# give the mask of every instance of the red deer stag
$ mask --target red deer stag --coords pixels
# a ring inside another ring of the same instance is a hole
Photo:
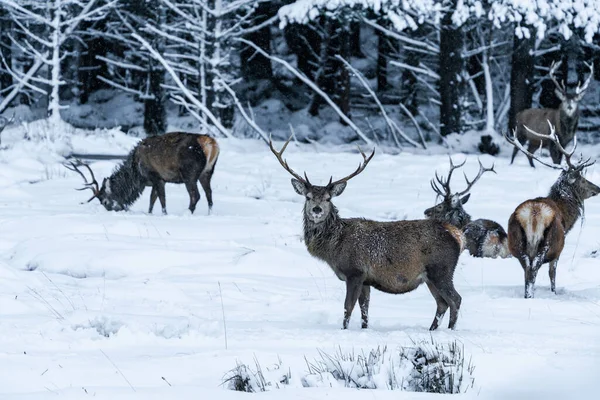
[[[570,161],[578,143],[575,138],[572,151],[567,152],[561,144],[554,127],[550,126],[550,136],[546,137],[529,129],[530,134],[542,139],[552,141],[558,150],[565,156],[566,164],[564,169],[544,162],[525,149],[515,138],[506,136],[507,140],[526,155],[551,168],[562,170],[561,174],[551,188],[548,197],[540,197],[521,203],[510,217],[508,227],[508,238],[509,248],[513,256],[517,258],[524,270],[525,280],[525,287],[524,298],[533,298],[535,281],[538,271],[543,264],[549,263],[549,274],[552,292],[556,291],[555,281],[557,264],[564,246],[565,236],[571,229],[584,210],[584,200],[597,195],[600,191],[600,187],[585,179],[582,173],[585,168],[593,164],[589,159],[575,164]]]
[[[111,176],[104,179],[100,188],[89,165],[80,161],[66,165],[67,168],[81,175],[85,182],[85,186],[79,190],[90,189],[94,192],[88,203],[96,197],[107,210],[121,211],[126,209],[138,199],[146,186],[152,186],[149,209],[151,214],[157,197],[160,201],[163,214],[166,214],[165,183],[185,184],[190,197],[189,210],[193,213],[200,196],[197,185],[198,179],[205,192],[210,213],[213,204],[212,197],[211,180],[219,153],[219,147],[216,141],[211,136],[186,133],[176,132],[144,139],[131,151],[123,163],[117,167]],[[80,165],[86,167],[90,173],[92,181],[90,183],[79,169]]]
[[[435,178],[431,180],[431,187],[438,196],[442,198],[441,202],[430,208],[426,209],[424,213],[427,218],[439,220],[453,225],[462,230],[466,239],[466,248],[473,257],[505,258],[510,256],[508,249],[507,235],[503,227],[494,221],[486,219],[471,220],[471,216],[464,210],[463,206],[470,198],[470,190],[485,172],[495,172],[493,164],[491,168],[486,168],[479,162],[479,171],[476,177],[470,182],[466,176],[467,188],[460,192],[453,193],[450,187],[450,182],[453,172],[464,165],[466,161],[458,165],[454,164],[450,157],[450,169],[446,179],[441,178],[436,171]]]
[[[291,183],[297,193],[305,197],[303,216],[305,243],[310,254],[328,264],[339,279],[346,282],[343,328],[346,329],[357,300],[361,310],[363,328],[368,328],[368,312],[371,286],[386,293],[398,294],[410,292],[425,282],[437,303],[437,311],[429,330],[436,330],[446,311],[450,308],[449,329],[455,328],[462,297],[454,289],[453,278],[458,259],[463,247],[462,232],[450,224],[429,220],[381,222],[357,218],[341,218],[331,199],[342,194],[349,180],[362,172],[374,156],[374,150],[368,158],[361,150],[363,161],[353,173],[337,181],[330,180],[326,186],[313,185],[304,173],[304,178],[292,170],[282,156],[291,139],[291,136],[278,153],[270,141],[270,148],[283,168],[293,176]]]
[[[562,62],[552,64],[549,72],[549,76],[556,86],[555,93],[561,102],[558,109],[527,109],[518,113],[516,117],[516,137],[521,144],[529,143],[527,151],[531,155],[527,155],[530,165],[534,168],[533,155],[537,149],[543,147],[549,149],[553,164],[561,164],[563,154],[552,141],[546,139],[550,133],[548,122],[556,131],[560,146],[565,147],[572,141],[576,134],[580,113],[578,105],[588,88],[594,73],[593,64],[586,64],[590,70],[590,74],[583,85],[578,84],[574,94],[569,94],[564,84],[557,81],[554,74]],[[511,160],[512,164],[519,150],[515,146]],[[539,137],[530,132],[527,127],[543,136]]]

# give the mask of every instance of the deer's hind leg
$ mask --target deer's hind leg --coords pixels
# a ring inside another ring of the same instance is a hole
[[[437,308],[435,316],[433,321],[429,329],[431,331],[438,329],[439,324],[442,320],[449,306],[448,304],[441,295],[439,291],[431,281],[426,281],[427,285],[429,289],[437,304]]]
[[[208,211],[210,215],[213,204],[212,196],[211,181],[214,170],[215,165],[213,164],[212,168],[208,171],[203,171],[200,175],[199,179],[202,187],[205,193],[208,205]]]
[[[454,271],[458,260],[458,255],[451,265],[449,261],[444,263],[427,267],[427,283],[433,285],[438,292],[440,297],[443,299],[450,309],[450,319],[448,327],[450,329],[454,329],[458,318],[458,314],[462,300],[462,299],[454,287],[453,280]],[[431,328],[434,328],[434,323]]]
[[[360,295],[358,300],[361,311],[362,323],[362,328],[364,329],[368,328],[368,312],[370,300],[370,286],[366,285],[363,285]]]
[[[188,192],[190,198],[189,209],[193,215],[197,204],[200,198],[200,194],[197,186],[196,179],[190,180],[192,179],[188,179],[185,183],[186,188]]]

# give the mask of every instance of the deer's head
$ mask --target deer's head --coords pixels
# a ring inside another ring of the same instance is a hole
[[[569,93],[564,82],[558,82],[555,76],[555,73],[562,63],[562,61],[552,63],[549,73],[549,76],[555,85],[555,94],[561,102],[560,108],[562,112],[569,116],[573,116],[577,112],[579,103],[584,96],[588,88],[594,73],[593,64],[586,64],[590,70],[590,74],[582,86],[580,81],[574,91],[574,93]]]
[[[109,178],[104,178],[101,187],[97,182],[93,172],[89,165],[79,160],[74,161],[64,165],[68,169],[77,173],[84,179],[84,187],[77,189],[78,191],[89,189],[93,191],[93,196],[87,200],[88,203],[97,198],[107,211],[123,211],[126,207],[118,202],[113,198]],[[89,171],[92,180],[89,182],[79,167],[84,166]]]
[[[550,131],[550,135],[543,135],[538,133],[525,126],[526,130],[539,139],[541,144],[543,140],[549,140],[555,144],[557,150],[565,156],[566,165],[558,166],[547,163],[527,151],[519,141],[515,139],[515,130],[512,136],[505,135],[506,139],[523,153],[533,158],[542,164],[553,169],[560,170],[561,173],[555,185],[560,190],[564,190],[575,195],[581,201],[600,194],[600,188],[585,178],[583,173],[586,168],[596,163],[590,159],[584,160],[582,158],[577,162],[573,163],[572,158],[577,146],[577,135],[573,139],[573,146],[571,151],[566,151],[560,142],[553,125],[548,121]]]
[[[286,160],[282,159],[282,155],[290,141],[292,137],[290,137],[285,143],[279,153],[275,150],[271,140],[269,143],[270,148],[284,169],[292,175],[291,183],[297,193],[305,197],[304,213],[305,217],[313,223],[318,224],[324,222],[334,208],[331,202],[332,197],[341,195],[346,187],[348,180],[361,173],[374,156],[375,150],[367,157],[359,148],[363,161],[353,173],[341,179],[334,182],[331,177],[328,184],[324,186],[313,185],[309,180],[306,174],[302,177],[291,169]]]
[[[494,166],[485,169],[479,160],[480,169],[476,177],[471,182],[464,174],[468,186],[463,191],[453,193],[450,187],[450,182],[453,172],[464,165],[466,160],[462,164],[455,165],[450,157],[450,169],[447,178],[444,179],[435,172],[435,179],[431,179],[431,187],[438,196],[442,198],[442,201],[434,206],[426,209],[424,213],[427,218],[445,221],[462,229],[470,220],[470,215],[464,210],[463,205],[466,204],[470,197],[470,191],[475,183],[479,180],[484,173],[490,171],[495,173]]]

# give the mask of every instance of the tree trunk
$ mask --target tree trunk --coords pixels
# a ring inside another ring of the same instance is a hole
[[[455,133],[462,133],[463,129],[462,122],[462,105],[464,98],[464,82],[463,75],[465,67],[462,55],[464,44],[464,34],[461,28],[453,25],[451,13],[447,13],[442,20],[440,38],[440,53],[439,57],[440,69],[440,94],[441,98],[440,115],[441,128],[440,133],[444,136]]]
[[[297,69],[312,80],[316,79],[315,74],[315,70],[317,70],[320,60],[315,56],[319,53],[322,46],[322,39],[320,36],[310,24],[307,25],[294,23],[292,24],[287,24],[284,30],[284,36],[288,48],[292,53],[296,55],[297,61]],[[323,39],[327,41],[328,37]]]
[[[251,47],[243,44],[240,53],[240,60],[242,77],[247,81],[259,79],[271,79],[273,76],[271,61],[266,57],[258,53]],[[245,35],[244,38],[252,42],[269,54],[271,54],[271,27],[268,26],[257,31]],[[254,26],[261,24],[276,14],[276,9],[269,3],[263,3],[258,4],[255,17],[252,21]]]
[[[555,94],[556,85],[555,85],[546,73],[543,80],[541,80],[541,90],[539,99],[540,107],[557,109],[561,102]],[[568,70],[568,58],[562,49],[558,52],[549,52],[540,57],[539,63],[543,66],[549,69],[553,62],[563,61],[562,65],[556,72],[555,76],[559,82],[566,78]],[[560,44],[562,40],[554,35],[550,35],[547,40],[549,48]]]
[[[10,66],[12,66],[12,44],[8,34],[4,34],[0,36],[0,49],[6,62]],[[4,9],[0,8],[0,32],[11,32],[13,27],[10,19],[8,15]],[[7,72],[0,72],[0,90],[10,87],[13,83],[12,76]]]
[[[534,71],[535,62],[533,53],[535,41],[535,33],[532,27],[529,27],[530,31],[530,37],[520,39],[515,35],[513,39],[513,47],[510,90],[510,97],[511,103],[509,113],[509,124],[508,128],[511,132],[516,126],[516,117],[517,113],[525,109],[531,108],[532,104]]]
[[[361,49],[360,35],[361,31],[360,21],[350,21],[349,43],[350,51],[351,56],[361,58],[365,57]]]
[[[378,41],[378,48],[376,73],[377,77],[377,88],[379,92],[386,90],[388,87],[388,59],[392,51],[391,39],[380,30],[376,30]],[[377,23],[386,28],[390,23],[386,20],[382,19]]]
[[[148,136],[155,136],[165,134],[167,127],[167,120],[165,99],[164,90],[162,86],[164,82],[164,71],[152,61],[150,63],[150,70],[148,74],[149,84],[149,94],[153,95],[153,98],[144,99],[144,121],[143,125],[145,131]]]

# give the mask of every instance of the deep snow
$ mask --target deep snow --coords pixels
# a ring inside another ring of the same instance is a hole
[[[183,185],[167,185],[168,216],[146,214],[149,189],[129,212],[107,212],[96,202],[81,204],[90,194],[72,190],[81,186],[81,178],[59,166],[60,159],[42,145],[21,145],[0,152],[0,360],[0,399],[90,398],[123,399],[226,399],[246,396],[220,387],[223,375],[239,361],[252,364],[255,356],[265,367],[281,359],[290,370],[294,384],[283,393],[275,391],[259,395],[267,399],[336,398],[352,399],[431,398],[435,395],[363,390],[301,388],[297,382],[306,371],[305,357],[315,359],[318,349],[335,353],[337,348],[367,352],[378,345],[399,346],[427,337],[436,304],[425,286],[400,297],[373,291],[370,312],[370,330],[360,330],[360,314],[355,310],[349,331],[341,331],[345,287],[325,264],[310,257],[301,240],[302,198],[291,189],[290,178],[261,141],[220,139],[221,154],[213,180],[215,208],[209,217],[203,192],[195,216],[187,212],[188,196]],[[600,364],[600,264],[593,254],[600,248],[600,198],[587,201],[584,228],[578,223],[568,237],[557,274],[558,296],[550,293],[546,266],[539,272],[535,299],[523,299],[523,272],[515,259],[476,259],[462,253],[454,282],[463,299],[457,331],[446,330],[448,316],[433,337],[438,341],[460,340],[474,363],[476,389],[463,396],[489,399],[548,398],[596,398]],[[377,154],[363,174],[353,179],[336,203],[343,217],[360,216],[381,220],[422,218],[423,210],[435,203],[429,184],[435,170],[447,171],[447,155]],[[486,174],[475,187],[465,208],[475,217],[491,218],[506,226],[509,215],[522,200],[547,193],[558,172],[541,167],[531,170],[521,154],[516,166],[509,166],[507,158],[480,157],[485,166],[495,161],[498,175]],[[312,182],[325,182],[332,173],[336,178],[354,170],[361,157],[355,152],[339,152],[319,146],[290,144],[285,155],[293,169],[307,171]],[[80,132],[69,140],[68,148],[81,152],[115,147],[124,155],[136,140],[111,133],[87,137]],[[100,161],[91,163],[98,178],[108,175],[117,161]],[[478,169],[476,157],[469,154],[465,171],[472,176]],[[600,170],[593,165],[586,177],[600,183]],[[460,175],[455,173],[456,191],[464,184]],[[223,325],[223,310],[227,327],[227,350]],[[466,156],[454,153],[458,162]],[[591,156],[598,153],[584,148]]]

